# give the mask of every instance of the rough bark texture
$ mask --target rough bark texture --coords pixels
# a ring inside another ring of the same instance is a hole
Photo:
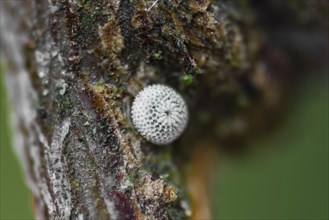
[[[251,8],[259,6],[254,1],[166,0],[155,1],[151,0],[98,0],[50,0],[46,1],[1,1],[1,59],[4,64],[11,98],[17,151],[23,163],[27,179],[34,196],[36,215],[38,219],[184,219],[190,217],[196,208],[192,208],[183,169],[190,160],[196,141],[209,139],[237,145],[241,137],[251,130],[276,121],[280,106],[281,95],[288,77],[289,64],[287,56],[277,45],[270,44],[261,29]],[[158,147],[144,141],[133,127],[129,116],[131,103],[136,93],[145,86],[153,83],[163,83],[172,86],[184,96],[188,103],[191,113],[190,125],[185,135],[171,146]],[[317,13],[323,5],[327,10],[326,0],[314,5]],[[271,9],[277,7],[275,1],[268,1]],[[304,7],[309,1],[301,1]]]

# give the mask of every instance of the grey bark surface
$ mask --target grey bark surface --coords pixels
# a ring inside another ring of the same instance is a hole
[[[282,110],[282,95],[287,82],[290,63],[286,53],[277,46],[268,42],[250,6],[252,1],[187,1],[115,0],[109,1],[65,0],[61,1],[50,0],[46,1],[1,1],[1,61],[5,67],[7,85],[12,105],[12,116],[16,150],[22,162],[28,184],[33,193],[36,219],[185,219],[192,216],[197,207],[192,207],[190,194],[187,190],[189,184],[184,172],[185,166],[190,162],[198,141],[211,139],[228,146],[237,145],[251,132],[277,121],[277,116]],[[130,117],[130,105],[137,92],[147,85],[155,83],[168,84],[182,94],[187,101],[191,112],[190,124],[185,135],[170,146],[158,147],[146,142],[133,127]],[[315,6],[329,6],[323,1]],[[274,9],[276,0],[270,1]]]

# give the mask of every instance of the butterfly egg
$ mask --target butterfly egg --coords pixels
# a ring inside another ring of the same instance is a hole
[[[143,137],[150,142],[157,145],[164,145],[169,144],[176,140],[183,132],[187,125],[189,116],[187,106],[183,98],[173,89],[164,85],[152,85],[146,87],[138,93],[133,102],[131,112],[133,125]]]

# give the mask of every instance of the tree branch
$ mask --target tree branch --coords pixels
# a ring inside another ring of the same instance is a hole
[[[34,196],[36,217],[40,219],[186,219],[200,207],[192,207],[187,188],[194,190],[199,183],[186,183],[184,170],[187,164],[199,165],[196,161],[207,161],[202,157],[198,158],[193,152],[200,152],[200,143],[215,139],[222,146],[239,145],[245,136],[255,129],[276,122],[284,89],[286,85],[289,63],[286,54],[275,45],[269,44],[255,21],[256,17],[250,9],[249,1],[230,1],[190,0],[186,1],[120,0],[105,1],[77,0],[50,0],[46,1],[1,1],[1,60],[5,66],[8,90],[11,98],[16,149],[24,166],[27,180]],[[144,140],[133,127],[130,118],[130,105],[137,92],[146,86],[155,83],[169,84],[182,94],[190,107],[191,118],[187,133],[171,146],[160,147],[154,146]],[[207,179],[198,168],[187,181]]]

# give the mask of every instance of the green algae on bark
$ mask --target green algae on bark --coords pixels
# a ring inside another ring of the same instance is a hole
[[[8,70],[8,81],[20,90],[10,89],[13,99],[18,150],[22,159],[30,188],[33,192],[36,216],[41,219],[69,219],[73,218],[100,219],[188,219],[199,207],[191,207],[191,194],[188,190],[184,170],[194,150],[196,140],[208,139],[233,144],[255,127],[260,128],[269,121],[263,120],[270,114],[273,122],[279,108],[290,61],[284,51],[268,42],[253,10],[254,1],[238,0],[234,1],[186,0],[159,1],[147,0],[115,0],[111,1],[71,0],[51,1],[11,1],[1,2],[1,17],[4,21],[1,27],[14,38],[0,38],[6,54],[4,62]],[[187,101],[191,112],[191,122],[184,136],[172,145],[159,148],[143,140],[131,123],[130,114],[131,103],[136,93],[146,86],[155,83],[168,84],[181,93]],[[12,23],[17,8],[19,22]],[[10,50],[16,51],[13,57]]]

